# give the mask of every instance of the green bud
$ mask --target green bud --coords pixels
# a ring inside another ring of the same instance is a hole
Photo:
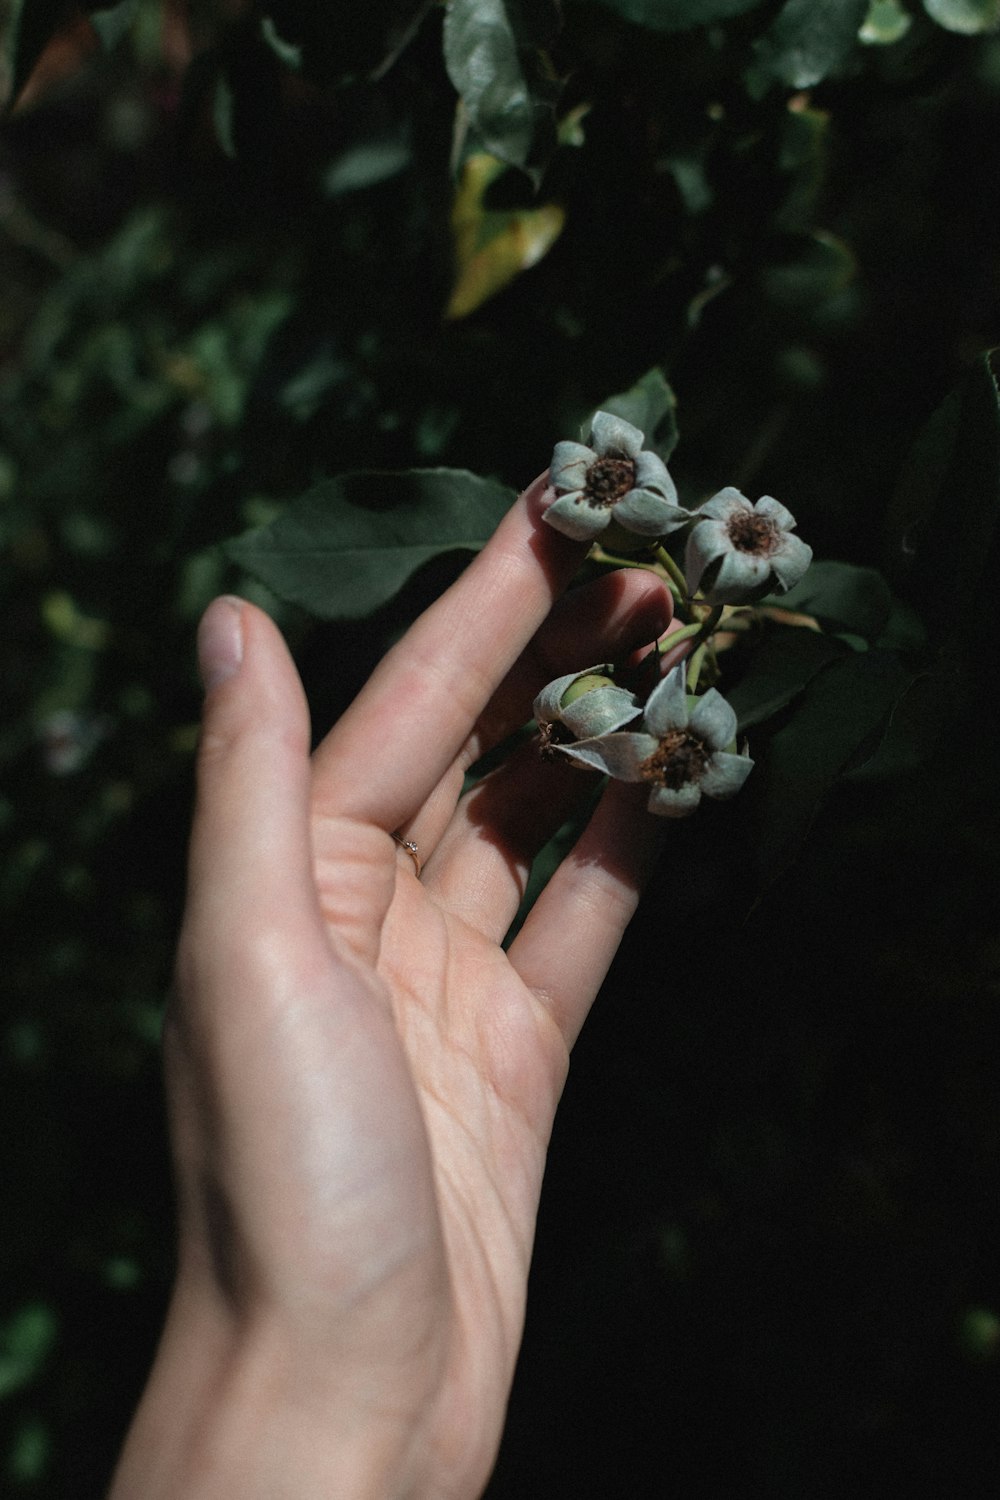
[[[598,688],[608,686],[614,686],[613,680],[606,676],[594,673],[579,676],[566,690],[560,700],[560,707],[566,708],[586,694]]]

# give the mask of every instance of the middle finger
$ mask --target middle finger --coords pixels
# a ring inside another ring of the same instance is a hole
[[[498,688],[462,748],[418,812],[399,831],[418,844],[422,861],[426,864],[455,813],[467,769],[529,720],[535,695],[555,676],[611,658],[620,658],[660,636],[670,619],[672,603],[670,594],[658,576],[639,570],[620,570],[590,582],[560,600]]]

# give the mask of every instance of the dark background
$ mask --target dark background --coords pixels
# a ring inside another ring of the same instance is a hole
[[[758,882],[746,823],[713,805],[677,832],[576,1052],[545,1182],[524,1349],[492,1497],[970,1496],[994,1492],[1000,1388],[1000,1110],[995,1022],[1000,955],[996,907],[996,412],[982,355],[1000,339],[1000,36],[949,33],[916,6],[899,41],[853,45],[808,91],[759,68],[780,4],[677,33],[630,23],[642,7],[568,3],[544,54],[563,85],[555,115],[580,110],[577,140],[539,151],[540,186],[510,169],[490,189],[482,240],[543,203],[564,208],[564,230],[541,261],[462,317],[444,316],[457,275],[450,226],[455,91],[443,66],[438,6],[385,67],[405,6],[373,4],[351,21],[288,6],[307,41],[298,71],[263,43],[255,7],[142,3],[110,53],[74,15],[46,48],[0,134],[0,518],[3,887],[0,1093],[6,1154],[0,1210],[0,1491],[48,1497],[100,1495],[152,1353],[171,1271],[171,1211],[157,1038],[180,905],[198,703],[191,648],[198,613],[220,588],[237,588],[271,608],[297,648],[320,730],[357,687],[392,636],[454,569],[444,558],[366,621],[317,626],[229,564],[219,543],[273,516],[318,478],[352,468],[448,464],[523,486],[587,412],[658,365],[676,391],[681,439],[670,467],[688,504],[728,482],[787,503],[819,556],[884,568],[898,594],[927,621],[926,691],[907,712],[910,749],[890,774],[842,777],[792,866]],[[915,442],[952,388],[987,390],[941,466]],[[912,568],[900,518],[931,469],[938,497]]]

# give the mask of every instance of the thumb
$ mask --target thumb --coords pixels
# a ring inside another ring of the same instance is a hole
[[[308,710],[299,677],[280,633],[262,610],[227,595],[214,601],[205,613],[198,632],[198,656],[206,693],[198,757],[196,806],[190,846],[188,899],[184,926],[187,951],[202,964],[225,967],[254,958],[274,961],[279,957],[272,941],[280,932],[294,943],[304,924],[315,930],[316,904],[309,837],[310,731]]]

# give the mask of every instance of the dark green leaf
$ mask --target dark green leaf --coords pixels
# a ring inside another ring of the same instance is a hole
[[[784,202],[775,217],[775,225],[784,232],[799,235],[807,233],[815,222],[817,205],[826,179],[830,118],[826,111],[802,107],[788,110],[783,129],[779,159],[780,170],[788,176],[788,191]]]
[[[796,89],[810,88],[841,67],[853,51],[867,8],[867,0],[787,0],[770,28],[754,47],[755,61],[750,74],[751,85],[762,87],[774,80]]]
[[[751,726],[763,722],[793,701],[819,672],[843,654],[843,647],[829,638],[805,628],[778,627],[768,633],[755,651],[747,668],[739,682],[724,693],[737,715],[739,729],[741,733]]]
[[[260,37],[282,63],[317,82],[338,84],[379,77],[407,47],[432,7],[431,0],[367,0],[361,5],[317,5],[314,0],[267,0],[261,8]]]
[[[861,654],[851,654],[827,666],[810,681],[793,716],[772,736],[747,785],[753,798],[756,824],[758,875],[762,889],[773,882],[792,864],[820,807],[847,764],[858,761],[863,747],[874,755],[895,706],[914,680],[914,674],[903,668],[892,653],[871,651]]]
[[[533,6],[526,0],[450,0],[444,19],[444,54],[449,77],[462,99],[466,122],[476,143],[504,162],[524,168],[555,145],[555,106],[560,87],[548,73],[537,48],[558,25],[558,10],[547,1]]]
[[[873,753],[844,772],[844,779],[852,783],[869,783],[884,780],[911,772],[927,762],[937,749],[953,713],[960,680],[958,664],[950,654],[944,654],[911,681],[894,705],[883,736]]]
[[[836,561],[823,560],[812,564],[801,581],[785,595],[766,601],[771,604],[813,616],[825,625],[856,634],[872,642],[879,637],[888,623],[892,606],[892,595],[882,575],[876,570]]]
[[[14,102],[47,44],[78,7],[69,0],[9,0],[0,41],[0,106],[5,108]]]
[[[322,182],[323,191],[329,198],[337,198],[384,182],[406,170],[412,159],[412,150],[405,136],[397,131],[372,138],[349,147],[331,161],[323,173]]]
[[[22,1307],[0,1326],[0,1399],[33,1380],[43,1365],[55,1341],[58,1327],[56,1316],[50,1306],[40,1303],[31,1303]]]
[[[622,418],[638,428],[645,434],[645,448],[655,451],[666,463],[676,446],[679,436],[676,417],[676,397],[660,369],[656,366],[641,377],[630,390],[606,398],[596,410],[605,410]],[[594,412],[581,427],[581,439],[587,441]]]
[[[628,21],[662,32],[676,32],[724,20],[747,13],[761,5],[763,0],[600,0],[601,4],[614,11]]]
[[[263,41],[285,65],[297,71],[301,70],[303,57],[302,47],[285,39],[280,33],[273,16],[267,14],[262,17],[260,24],[260,33]]]
[[[105,49],[110,51],[119,43],[129,30],[139,10],[141,0],[104,0],[92,0],[88,6],[91,21]]]
[[[766,295],[785,313],[815,315],[823,310],[824,304],[844,293],[856,276],[856,262],[850,247],[837,237],[825,231],[819,231],[798,239],[790,248],[795,252],[763,268],[761,279]]]
[[[891,536],[890,569],[929,625],[943,631],[974,627],[984,606],[995,610],[995,588],[982,589],[996,544],[1000,514],[1000,403],[994,355],[985,355],[928,422],[903,470],[887,519]]]
[[[228,556],[266,584],[281,599],[301,606],[319,618],[356,618],[368,614],[392,598],[420,566],[444,552],[481,549],[514,499],[512,490],[462,470],[432,469],[396,473],[360,472],[325,481],[299,498],[275,521],[226,544]]]

